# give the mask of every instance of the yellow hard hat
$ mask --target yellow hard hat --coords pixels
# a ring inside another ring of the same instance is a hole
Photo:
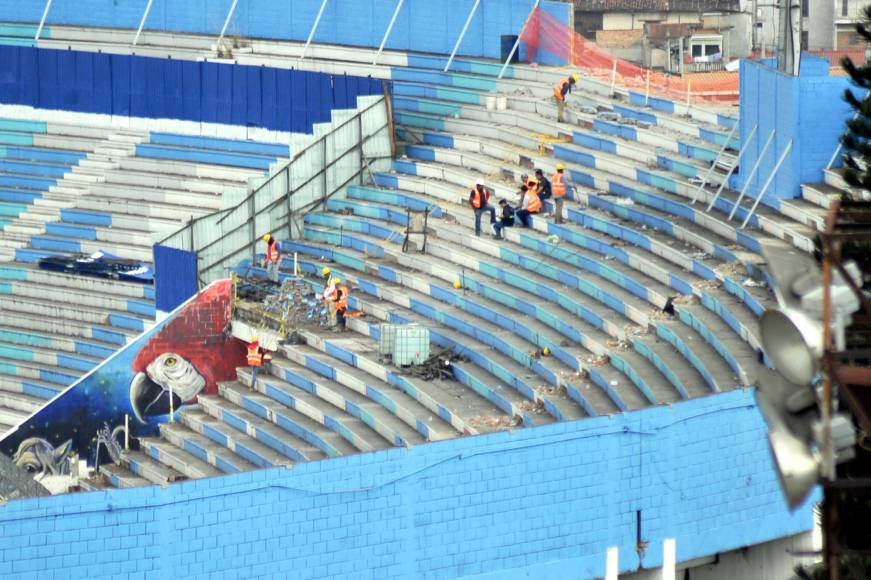
[[[265,234],[263,238],[265,242],[266,241],[269,241],[271,238],[271,234],[267,233],[268,234]]]
[[[321,275],[324,276],[328,276],[330,273],[330,269],[326,267],[325,266],[322,270]]]
[[[556,166],[556,170],[559,171],[564,170],[564,165],[561,163],[557,163]]]
[[[580,79],[580,75],[578,74],[574,74],[573,73],[572,78],[575,82],[578,82]]]
[[[342,280],[338,278],[334,278],[333,280],[335,284],[338,284],[342,282]]]
[[[550,350],[548,347],[544,347],[543,351],[543,355],[545,356],[549,356],[550,354]]]
[[[457,280],[453,282],[453,286],[455,289],[459,289],[462,287],[462,283],[458,280]]]
[[[253,343],[257,343],[259,342],[258,337],[254,336],[253,335],[250,342]]]

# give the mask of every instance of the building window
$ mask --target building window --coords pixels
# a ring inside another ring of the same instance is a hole
[[[804,50],[808,50],[808,31],[802,31],[801,34],[801,49]]]
[[[805,17],[809,17],[809,4],[810,4],[809,0],[802,0],[801,8],[802,16]]]
[[[849,0],[842,0],[842,13],[841,15],[846,18],[849,14]]]

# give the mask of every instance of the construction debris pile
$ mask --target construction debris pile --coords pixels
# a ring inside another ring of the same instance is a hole
[[[326,305],[305,281],[298,279],[287,278],[279,285],[261,278],[234,277],[235,301],[235,317],[257,328],[267,328],[286,336],[295,329],[306,327],[329,327],[329,318]]]
[[[467,360],[460,356],[455,354],[449,349],[445,349],[440,352],[431,356],[421,363],[403,368],[403,374],[427,381],[439,379],[442,380],[455,380],[452,366],[452,362]]]

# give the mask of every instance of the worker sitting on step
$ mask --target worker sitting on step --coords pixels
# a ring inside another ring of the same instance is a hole
[[[534,189],[529,189],[526,185],[522,185],[520,191],[521,195],[520,206],[520,210],[516,211],[516,216],[524,227],[531,227],[530,215],[539,213],[542,203]]]
[[[251,340],[247,348],[247,364],[252,370],[251,388],[255,387],[259,370],[263,363],[271,361],[271,355],[265,351],[260,347],[258,338],[255,335]]]
[[[481,236],[481,217],[485,212],[489,212],[490,216],[490,223],[494,224],[496,220],[495,213],[495,208],[488,204],[490,193],[486,188],[481,180],[478,180],[474,189],[470,191],[469,202],[474,211],[475,217],[475,236]]]
[[[515,208],[509,204],[507,200],[502,199],[498,202],[501,209],[501,216],[499,221],[494,225],[495,237],[497,239],[504,239],[502,232],[505,227],[513,227],[515,223]]]
[[[272,281],[278,282],[278,273],[281,260],[281,251],[280,244],[268,232],[263,238],[267,245],[264,264],[267,269],[267,273]]]
[[[535,169],[535,179],[537,182],[536,192],[543,204],[547,201],[552,198],[552,183],[544,175],[542,169]]]

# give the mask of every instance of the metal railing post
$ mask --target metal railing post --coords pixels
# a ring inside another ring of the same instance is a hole
[[[791,150],[793,142],[794,141],[790,140],[777,162],[750,210],[747,216],[741,226],[742,229],[746,227],[768,189],[786,158]]]
[[[394,26],[405,0],[399,0],[381,42],[377,53],[372,63],[374,67],[376,65],[381,55]]]
[[[752,181],[760,165],[762,160],[765,156],[768,148],[773,141],[777,130],[773,129],[761,152],[757,158],[743,186],[738,199],[735,203],[728,217],[729,222],[732,220]]]
[[[743,156],[756,134],[758,128],[758,124],[753,126],[753,128],[746,142],[739,151],[737,158],[724,179],[721,183],[715,195],[710,202],[706,211],[710,212],[723,190],[727,185],[729,180],[740,163]]]
[[[35,41],[38,41],[40,37],[52,3],[52,0],[47,0],[40,22],[34,38]]]
[[[322,2],[314,23],[308,37],[301,54],[298,60],[302,60],[304,59],[309,46],[315,34],[320,22],[328,2],[328,0],[322,0]]]
[[[480,0],[475,0],[475,1],[469,13],[459,36],[454,46],[443,72],[448,72],[458,50],[467,32],[473,18],[480,4]]]
[[[497,78],[501,80],[508,66],[519,46],[522,35],[529,21],[540,5],[540,0],[536,0],[534,5],[527,17],[520,31],[512,49],[501,70]]]
[[[843,148],[843,144],[839,142],[839,143],[835,151],[827,164],[825,168],[827,170],[831,169],[831,168],[842,149]]]
[[[700,194],[714,170],[722,155],[726,149],[739,125],[737,122],[724,142],[711,166],[706,173],[695,194],[692,200],[692,204],[696,203]]]
[[[233,0],[230,8],[223,24],[218,40],[217,45],[219,51],[222,44],[223,39],[229,24],[234,14],[238,1],[239,0]]]
[[[132,45],[136,46],[149,14],[154,0],[149,0],[144,11],[141,19],[135,36]]]

